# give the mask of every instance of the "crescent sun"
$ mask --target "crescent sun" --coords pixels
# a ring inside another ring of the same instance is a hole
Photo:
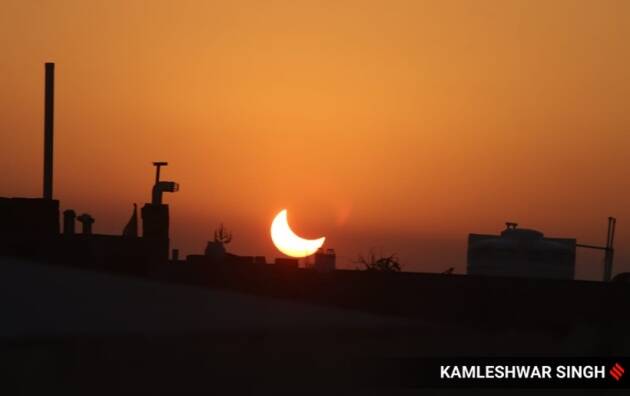
[[[271,237],[276,248],[286,255],[297,258],[304,257],[314,254],[323,244],[325,240],[325,237],[311,240],[302,238],[295,234],[291,229],[288,223],[287,216],[287,210],[283,208],[275,217],[271,225]]]

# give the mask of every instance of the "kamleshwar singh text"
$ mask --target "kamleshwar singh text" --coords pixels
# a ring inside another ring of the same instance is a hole
[[[544,365],[441,365],[440,368],[440,378],[443,379],[549,379],[590,379],[605,378],[605,366],[601,365],[560,365],[556,366]]]

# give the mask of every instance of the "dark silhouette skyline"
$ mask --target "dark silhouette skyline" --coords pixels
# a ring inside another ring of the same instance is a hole
[[[626,314],[630,293],[629,185],[625,182],[629,147],[630,31],[630,3],[616,0],[539,2],[490,0],[479,3],[423,1],[265,2],[152,1],[150,7],[136,2],[36,2],[10,0],[0,13],[1,55],[0,74],[0,313],[1,394],[164,394],[393,393],[445,387],[519,387],[629,388],[630,324]],[[442,366],[496,367],[507,364],[585,364],[605,375],[597,380],[443,380]]]
[[[52,198],[54,139],[53,129],[54,103],[54,63],[45,63],[44,158],[44,190],[42,199],[4,199],[5,212],[9,221],[9,211],[13,216],[0,254],[37,258],[49,262],[84,266],[105,270],[122,269],[126,272],[149,277],[154,276],[160,267],[170,262],[180,263],[179,248],[171,250],[169,205],[163,202],[163,194],[180,190],[177,182],[161,180],[161,169],[169,164],[163,161],[154,162],[155,178],[151,193],[151,201],[142,206],[142,236],[138,232],[137,204],[121,235],[98,235],[93,232],[94,218],[88,212],[77,216],[74,210],[66,209],[63,214],[63,232],[59,233],[59,201]],[[507,228],[498,236],[470,234],[467,273],[473,275],[525,276],[574,280],[576,247],[600,249],[605,251],[604,281],[611,281],[613,249],[616,220],[610,216],[606,247],[578,244],[575,239],[546,238],[538,231],[518,228],[516,223],[506,223]],[[185,262],[221,267],[226,263],[251,264],[266,264],[265,256],[240,256],[227,252],[225,246],[232,241],[232,233],[221,224],[214,232],[214,241],[208,241],[204,255],[188,255]],[[382,272],[400,272],[402,267],[396,255],[378,257],[372,252],[366,257],[360,255],[358,263],[367,269]],[[336,269],[336,253],[333,249],[321,250],[315,257],[315,265],[309,268],[327,272]],[[280,257],[273,260],[278,269],[298,269],[299,263],[297,259]],[[81,225],[81,234],[74,232],[77,220]],[[31,230],[40,230],[30,235]]]
[[[44,143],[44,190],[41,198],[0,198],[0,260],[11,277],[21,277],[24,286],[33,283],[22,273],[52,270],[47,278],[62,284],[68,276],[78,285],[94,280],[76,274],[108,274],[111,286],[122,280],[142,281],[165,286],[196,286],[208,291],[233,293],[233,297],[223,298],[226,310],[245,295],[248,301],[233,310],[230,315],[253,317],[251,307],[261,300],[274,307],[286,302],[296,304],[290,314],[297,315],[312,306],[328,310],[315,321],[317,326],[336,326],[363,343],[392,351],[387,332],[394,331],[405,342],[398,350],[426,356],[427,350],[418,351],[422,344],[408,334],[422,334],[444,343],[452,336],[462,337],[462,328],[488,343],[488,329],[505,341],[493,352],[505,355],[525,353],[525,348],[571,355],[580,342],[600,341],[592,350],[599,356],[613,356],[628,352],[625,344],[619,345],[615,337],[628,329],[628,322],[616,323],[622,302],[630,299],[627,274],[623,273],[611,281],[616,220],[610,217],[606,246],[579,244],[572,238],[548,238],[538,231],[518,227],[516,223],[506,223],[506,229],[499,235],[469,235],[468,274],[454,274],[452,268],[438,274],[405,272],[396,254],[379,256],[372,252],[358,259],[364,270],[347,270],[336,267],[337,255],[334,249],[320,249],[302,266],[296,258],[276,257],[270,263],[264,255],[249,256],[232,253],[225,248],[233,239],[232,233],[221,222],[202,254],[191,254],[181,257],[171,243],[170,206],[164,194],[179,191],[179,183],[161,179],[167,161],[153,162],[155,178],[138,220],[137,205],[133,204],[132,215],[119,235],[105,235],[94,231],[97,219],[87,212],[79,214],[73,209],[60,210],[60,201],[53,196],[53,76],[54,64],[46,63]],[[55,363],[81,362],[81,368],[55,369],[55,378],[80,378],[66,381],[76,387],[96,372],[107,372],[111,365],[102,362],[103,354],[88,350],[100,344],[111,348],[112,336],[100,334],[102,341],[95,345],[94,330],[80,336],[75,329],[93,326],[92,320],[82,319],[72,325],[66,316],[65,310],[77,310],[71,304],[52,307],[51,314],[66,318],[63,325],[70,334],[66,339],[53,338],[59,351]],[[574,281],[576,247],[604,250],[603,282]],[[308,340],[285,335],[286,325],[270,329],[244,322],[229,332],[245,332],[255,337],[272,332],[275,352],[288,353],[287,341],[310,346],[319,345]],[[332,383],[375,385],[374,380],[400,386],[405,371],[399,363],[389,364],[386,376],[355,379],[356,368],[342,371]],[[231,342],[217,325],[213,330],[194,328],[215,338],[203,348],[223,348]],[[148,314],[153,308],[142,306],[134,325],[145,336],[152,333],[146,328],[155,320]],[[234,368],[223,370],[235,377],[251,375],[239,359],[252,359],[252,351],[238,353]],[[95,302],[102,297],[95,295],[85,302],[87,309],[98,308],[100,313],[110,315],[115,304],[102,306]],[[157,357],[143,349],[140,368],[154,372]],[[554,349],[536,339],[535,335],[560,339],[562,347]],[[10,369],[22,376],[25,371],[43,374],[30,363]],[[329,320],[340,310],[349,318],[343,324]],[[509,340],[509,335],[515,332],[530,337],[527,342]],[[159,337],[157,343],[143,348],[165,351],[164,339]],[[123,380],[112,389],[140,381],[137,376]],[[573,338],[586,326],[592,330],[591,336]],[[115,354],[115,359],[126,360],[129,356],[129,348]],[[337,359],[350,353],[340,346],[333,355]],[[19,325],[26,329],[33,328],[30,317]],[[327,334],[310,329],[301,336]],[[145,345],[124,337],[123,344]],[[293,379],[303,379],[290,364]],[[37,296],[44,291],[31,288],[27,291]],[[74,343],[82,344],[77,358]],[[370,315],[370,320],[361,322],[361,315]],[[266,367],[260,377],[270,378]],[[50,328],[38,327],[40,332],[50,332]],[[312,372],[320,372],[321,367],[311,367]],[[216,320],[226,322],[225,317],[217,316]],[[174,373],[170,363],[165,370]],[[442,354],[453,354],[448,348]],[[140,283],[132,287],[140,291]],[[177,337],[180,346],[186,343]]]
[[[630,125],[626,110],[629,62],[624,39],[629,29],[621,18],[630,6],[611,0],[579,4],[569,10],[560,2],[521,7],[521,2],[490,1],[496,14],[488,13],[486,7],[465,7],[457,11],[442,2],[367,2],[361,8],[341,7],[330,14],[314,3],[250,8],[192,0],[191,7],[173,7],[164,0],[154,1],[155,19],[116,1],[104,12],[93,12],[93,4],[17,4],[7,10],[2,30],[8,40],[0,80],[1,167],[6,173],[0,196],[36,197],[42,193],[42,63],[54,59],[60,72],[56,88],[54,197],[80,212],[88,211],[95,219],[94,232],[118,234],[129,218],[129,202],[145,203],[149,174],[144,165],[156,160],[170,160],[173,177],[187,189],[177,212],[171,212],[172,243],[185,255],[204,250],[208,225],[223,221],[240,234],[232,248],[244,253],[271,256],[276,250],[264,235],[271,215],[284,207],[292,213],[301,234],[310,237],[325,235],[334,238],[340,266],[351,269],[357,252],[372,246],[397,252],[413,271],[437,272],[452,266],[457,274],[465,272],[467,233],[494,234],[510,219],[551,236],[565,236],[596,245],[606,245],[601,221],[610,215],[618,218],[622,227],[617,236],[616,267],[630,272],[629,239],[622,226],[630,214],[630,190],[623,181]],[[600,253],[577,250],[576,277],[591,280],[601,279]],[[217,15],[230,15],[224,24],[208,24]],[[371,192],[375,179],[388,194]]]
[[[204,254],[191,254],[180,260],[178,248],[171,251],[170,230],[170,207],[164,201],[163,194],[180,190],[177,182],[161,180],[161,172],[168,162],[154,162],[155,176],[149,201],[141,208],[142,232],[139,236],[136,203],[130,219],[120,235],[104,235],[93,232],[94,218],[88,212],[77,216],[74,210],[68,209],[63,212],[63,227],[59,227],[59,201],[52,199],[52,170],[53,146],[52,119],[54,76],[54,64],[46,63],[44,142],[47,147],[45,151],[44,194],[42,198],[24,198],[2,199],[4,218],[7,224],[0,245],[0,255],[33,259],[53,264],[126,274],[165,281],[229,287],[291,298],[319,299],[329,294],[322,289],[327,281],[330,288],[352,286],[352,291],[336,294],[329,303],[369,310],[375,307],[383,313],[407,312],[399,302],[394,305],[394,300],[381,308],[368,300],[369,287],[363,289],[354,281],[378,288],[395,288],[399,292],[409,285],[438,282],[468,282],[473,285],[480,281],[474,276],[464,276],[456,281],[451,271],[436,275],[401,273],[402,278],[391,277],[390,273],[401,272],[401,265],[396,255],[378,257],[372,252],[366,257],[360,256],[359,261],[372,275],[338,270],[336,263],[336,251],[322,249],[314,255],[315,263],[301,269],[297,259],[277,257],[270,266],[264,256],[242,256],[227,251],[226,247],[232,240],[232,234],[222,224],[214,231],[214,241],[208,241]],[[553,287],[580,290],[579,283],[573,282],[576,246],[593,248],[593,245],[577,245],[575,239],[545,238],[539,231],[517,228],[517,223],[506,223],[507,227],[499,236],[471,234],[469,238],[468,271],[470,275],[492,276],[498,275],[497,279],[483,282],[518,284],[525,281],[508,280],[507,276],[543,278],[557,278],[563,281]],[[605,253],[604,280],[609,281],[611,272],[615,219],[610,218]],[[304,295],[274,278],[278,276],[296,278],[291,283],[300,290],[305,283],[310,284],[308,290],[314,295]],[[521,283],[525,298],[532,299],[532,291],[525,292],[531,284]],[[258,278],[270,277],[262,288],[251,280]],[[75,222],[81,223],[81,233],[75,232]],[[366,295],[366,300],[357,299],[359,295]],[[212,280],[203,275],[213,273]]]

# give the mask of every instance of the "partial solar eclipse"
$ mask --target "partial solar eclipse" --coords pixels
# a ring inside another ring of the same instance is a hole
[[[297,258],[304,257],[314,254],[323,244],[325,240],[325,237],[311,240],[302,238],[295,234],[291,229],[288,223],[287,216],[287,210],[285,209],[276,215],[271,225],[271,237],[273,242],[277,249],[286,255]]]

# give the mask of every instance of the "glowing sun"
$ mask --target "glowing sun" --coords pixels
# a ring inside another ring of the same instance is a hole
[[[323,244],[325,240],[325,237],[312,240],[301,238],[292,231],[288,223],[287,216],[287,210],[285,209],[276,215],[271,225],[271,237],[274,244],[278,250],[287,255],[293,257],[305,257],[314,254]]]

